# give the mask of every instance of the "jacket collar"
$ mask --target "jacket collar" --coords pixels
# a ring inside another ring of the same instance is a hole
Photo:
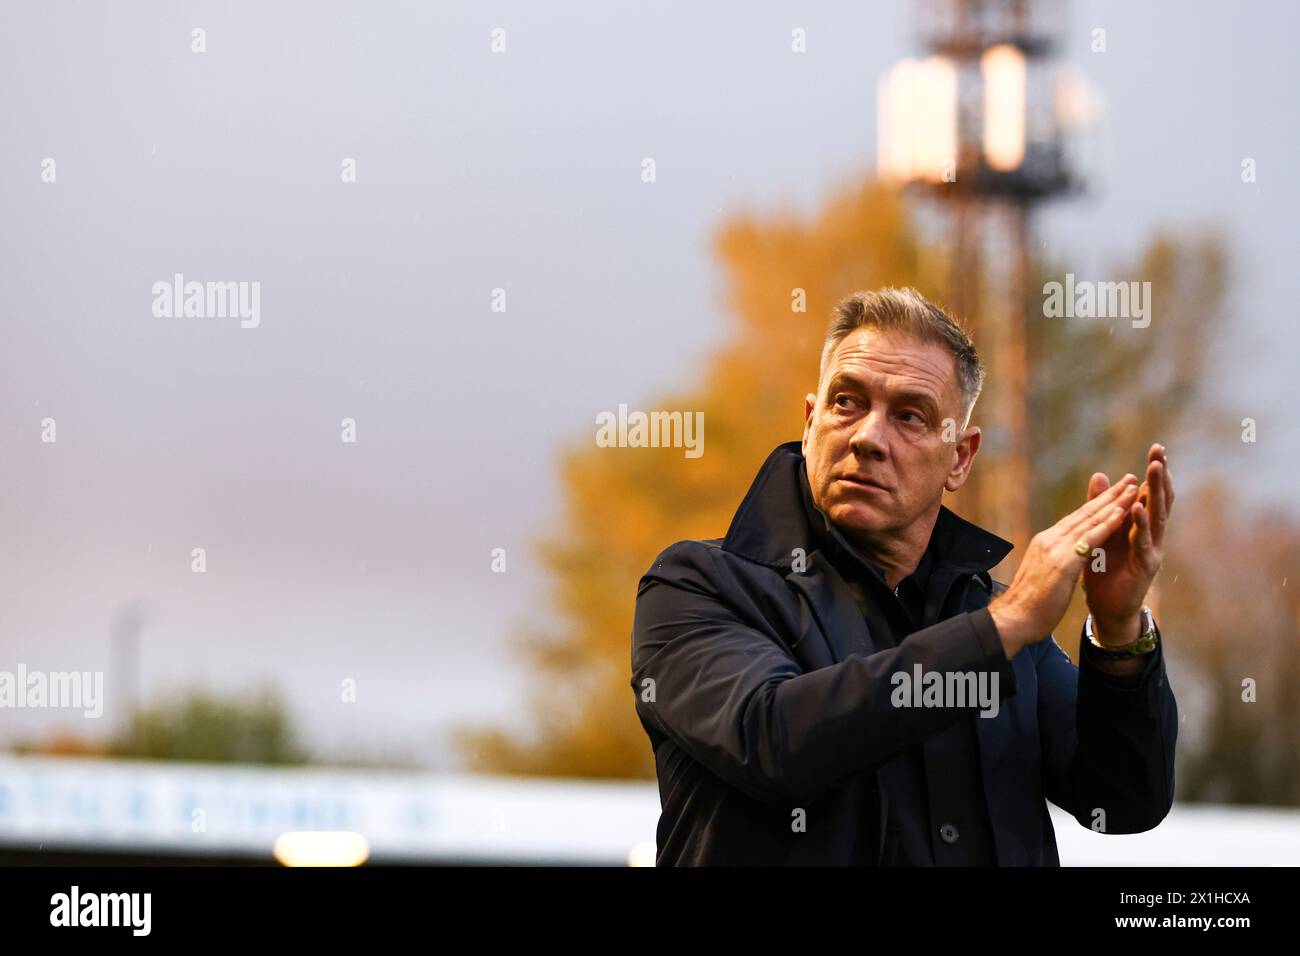
[[[800,440],[780,444],[767,458],[735,514],[721,548],[758,563],[788,572],[797,548],[808,554],[824,549],[834,553],[827,558],[861,560],[826,516],[812,505]],[[931,572],[944,568],[956,573],[973,572],[987,579],[987,572],[1010,552],[1014,545],[968,521],[941,505],[931,539],[934,564]],[[819,530],[812,522],[818,521],[825,526]]]

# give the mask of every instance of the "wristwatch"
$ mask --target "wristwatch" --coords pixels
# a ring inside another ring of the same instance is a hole
[[[1150,608],[1144,605],[1141,609],[1144,628],[1142,633],[1135,641],[1119,646],[1105,646],[1098,643],[1092,624],[1092,614],[1088,615],[1085,621],[1085,634],[1092,647],[1092,652],[1095,657],[1106,660],[1121,660],[1146,654],[1154,650],[1158,642],[1158,634]]]

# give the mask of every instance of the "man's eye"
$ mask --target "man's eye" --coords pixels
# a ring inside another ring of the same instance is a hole
[[[846,401],[853,401],[852,397],[847,395],[841,395],[836,397],[835,402],[836,406],[841,408],[846,407],[839,403]]]
[[[919,413],[912,411],[904,411],[899,417],[911,419],[910,423],[923,423],[923,418]]]

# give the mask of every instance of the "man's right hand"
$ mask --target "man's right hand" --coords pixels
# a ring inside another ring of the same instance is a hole
[[[1044,639],[1053,632],[1065,613],[1086,561],[1092,559],[1092,549],[1100,547],[1123,522],[1139,490],[1135,475],[1129,474],[1113,486],[1032,539],[1010,586],[990,603],[989,610],[1000,636],[1008,661],[1023,647]],[[1086,558],[1075,551],[1079,540],[1086,541],[1089,549]]]

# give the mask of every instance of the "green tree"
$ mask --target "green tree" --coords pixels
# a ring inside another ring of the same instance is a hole
[[[156,759],[287,765],[306,763],[307,755],[299,746],[289,718],[275,693],[267,687],[243,695],[221,696],[199,689],[178,693],[160,704],[135,710],[130,717],[126,728],[114,738],[107,750],[110,756]]]

